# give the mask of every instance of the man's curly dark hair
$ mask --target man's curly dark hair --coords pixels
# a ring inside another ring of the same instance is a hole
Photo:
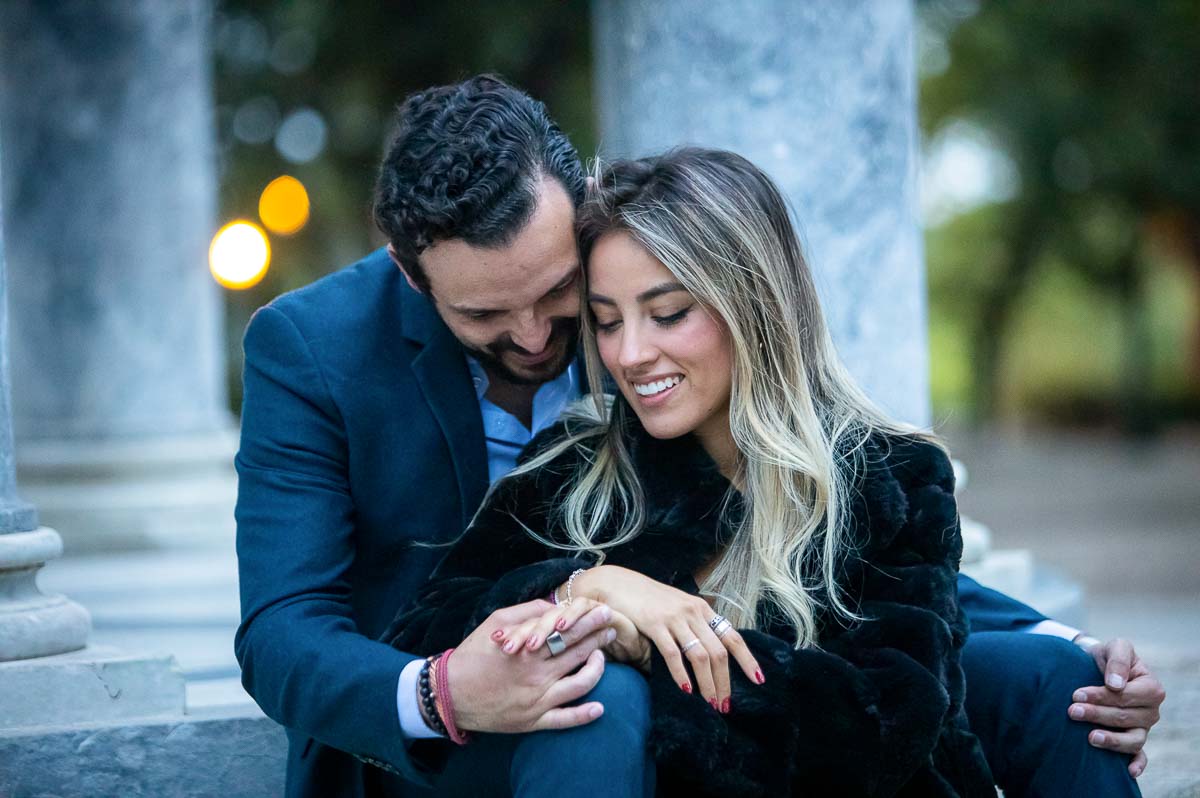
[[[575,148],[548,115],[544,105],[495,75],[479,75],[449,86],[436,87],[410,95],[398,109],[395,132],[381,166],[375,192],[374,217],[405,269],[422,290],[429,291],[428,279],[417,259],[420,252],[440,240],[460,239],[474,246],[493,247],[511,243],[536,210],[538,180],[541,175],[557,179],[578,206],[584,195],[585,175]]]

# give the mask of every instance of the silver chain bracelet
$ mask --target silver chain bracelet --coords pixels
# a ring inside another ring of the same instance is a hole
[[[566,583],[566,598],[562,605],[567,607],[571,606],[573,600],[572,591],[573,582],[578,575],[586,571],[588,569],[580,568],[571,573]]]

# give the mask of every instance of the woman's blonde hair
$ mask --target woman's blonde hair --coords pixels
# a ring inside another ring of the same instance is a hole
[[[796,647],[816,644],[818,611],[825,607],[845,623],[858,617],[835,584],[839,560],[849,552],[851,495],[862,466],[863,443],[875,432],[918,434],[914,428],[892,421],[868,400],[839,361],[822,314],[812,277],[780,192],[766,175],[742,156],[719,150],[681,148],[656,157],[615,162],[595,174],[577,224],[584,264],[599,238],[616,230],[628,234],[669,269],[706,310],[721,319],[729,329],[733,366],[729,424],[740,456],[734,481],[745,500],[731,542],[700,588],[715,599],[716,610],[742,629],[759,626],[759,607],[795,630]],[[603,555],[607,548],[625,543],[642,531],[646,506],[622,430],[632,420],[626,402],[605,397],[593,318],[584,301],[581,323],[591,396],[568,415],[568,436],[513,473],[534,469],[586,440],[590,455],[559,496],[558,511],[569,541],[552,541],[531,529],[531,534],[555,548]]]

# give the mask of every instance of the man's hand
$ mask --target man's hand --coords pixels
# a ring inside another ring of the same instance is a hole
[[[1135,779],[1141,775],[1149,763],[1143,749],[1150,728],[1160,720],[1159,709],[1165,698],[1164,687],[1139,657],[1129,641],[1120,638],[1094,645],[1089,650],[1104,677],[1105,685],[1080,688],[1073,695],[1074,702],[1067,711],[1072,719],[1107,728],[1094,730],[1089,735],[1089,741],[1093,746],[1133,755],[1128,771]]]
[[[448,665],[450,689],[458,728],[469,731],[513,733],[574,727],[591,722],[603,714],[603,706],[596,701],[574,706],[564,706],[588,693],[598,682],[604,670],[604,656],[600,649],[611,642],[615,634],[607,627],[610,620],[598,606],[561,634],[569,647],[555,658],[545,649],[506,655],[495,643],[497,633],[543,615],[553,606],[548,602],[538,600],[495,611],[451,653]]]
[[[628,664],[648,674],[650,663],[650,641],[638,632],[637,628],[626,616],[594,600],[581,596],[575,596],[571,605],[562,604],[552,607],[541,617],[529,620],[512,628],[503,629],[504,634],[493,638],[503,651],[511,655],[526,650],[535,651],[544,647],[546,638],[556,630],[565,634],[581,618],[599,607],[603,607],[601,616],[618,635],[602,649],[609,659]]]

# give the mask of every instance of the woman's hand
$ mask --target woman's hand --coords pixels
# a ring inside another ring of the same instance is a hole
[[[728,660],[730,653],[751,681],[762,685],[764,679],[759,665],[737,630],[730,627],[719,638],[708,623],[717,615],[704,599],[656,581],[638,572],[617,566],[603,565],[580,573],[571,585],[575,603],[582,596],[601,602],[629,619],[640,633],[651,640],[661,653],[677,684],[689,694],[694,688],[683,660],[690,664],[701,694],[718,711],[729,713],[731,692]]]
[[[562,605],[553,606],[540,617],[529,620],[510,629],[499,629],[491,636],[506,654],[515,654],[524,648],[533,651],[544,646],[546,638],[554,631],[564,632],[595,607],[602,607],[602,612],[607,613],[607,625],[618,633],[616,638],[602,649],[611,660],[628,664],[638,668],[644,672],[648,671],[650,662],[650,643],[627,617],[587,597],[575,597],[570,606]]]

